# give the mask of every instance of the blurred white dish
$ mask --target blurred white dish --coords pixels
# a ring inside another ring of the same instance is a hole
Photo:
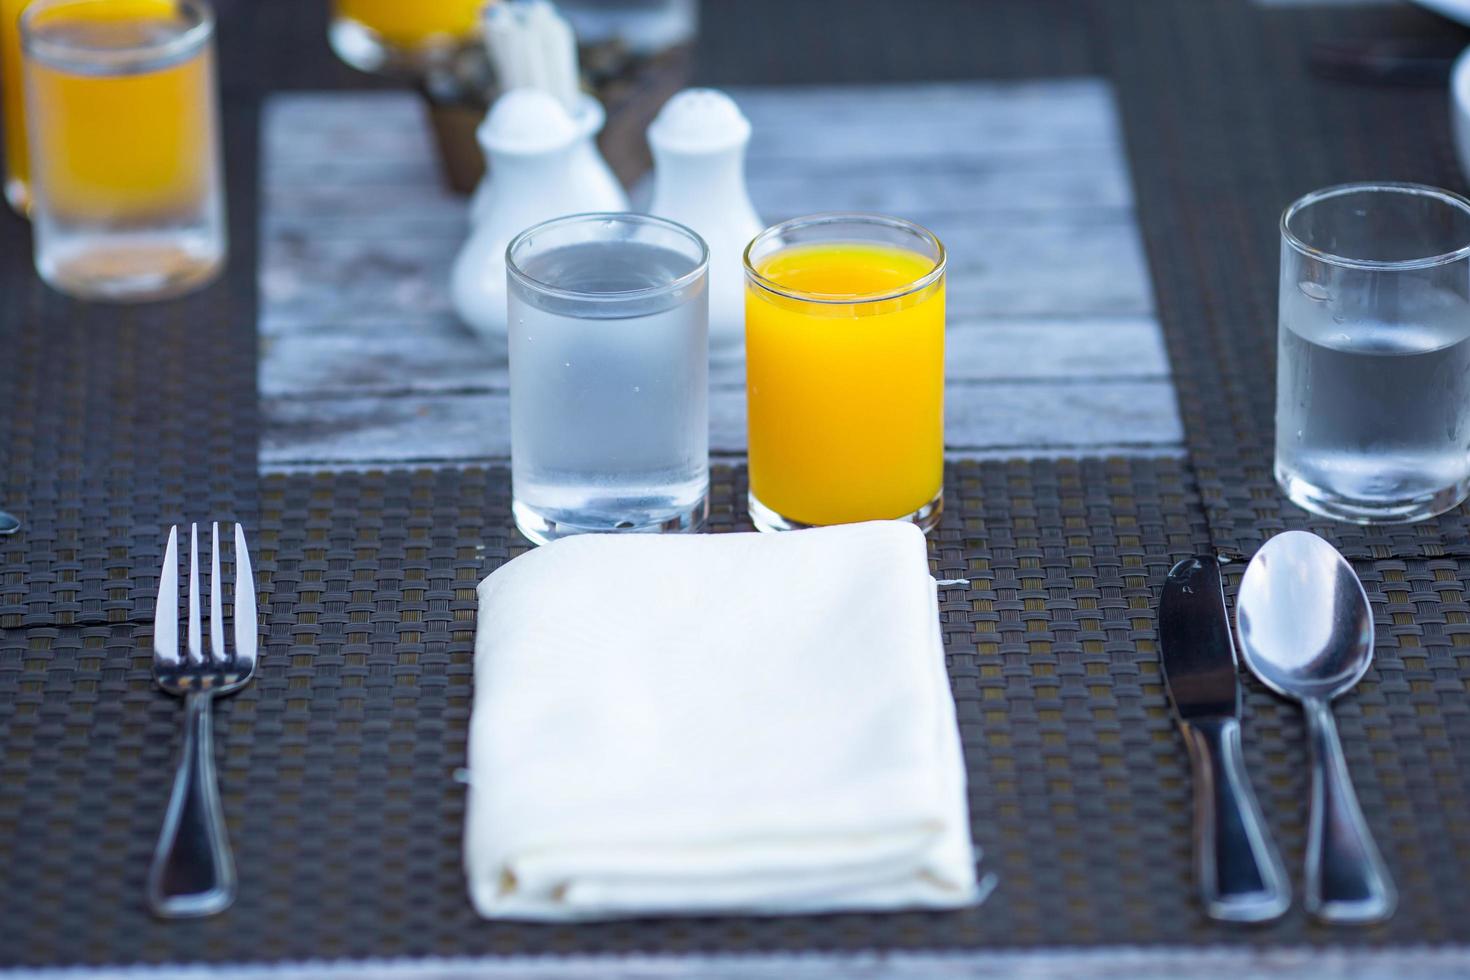
[[[1462,174],[1470,181],[1470,47],[1456,59],[1450,78],[1450,116],[1456,151]]]
[[[1420,5],[1441,15],[1465,25],[1470,26],[1470,0],[1416,0]]]

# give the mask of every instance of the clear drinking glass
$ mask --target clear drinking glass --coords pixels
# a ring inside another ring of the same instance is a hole
[[[584,532],[700,531],[708,516],[708,249],[698,234],[671,221],[637,214],[584,214],[553,219],[520,233],[507,247],[513,512],[519,530],[536,543]]]
[[[347,64],[362,71],[416,73],[448,59],[467,41],[479,33],[481,12],[487,0],[333,0],[328,39],[333,51]]]
[[[910,221],[873,215],[827,214],[795,219],[765,230],[752,241],[745,252],[750,514],[758,529],[775,530],[880,519],[909,520],[928,531],[937,524],[942,508],[944,421],[945,248],[933,234]]]
[[[693,40],[698,24],[698,0],[559,0],[557,7],[571,24],[580,43],[589,45],[618,44],[639,55],[649,55]]]
[[[1360,523],[1394,523],[1421,520],[1454,508],[1470,491],[1470,201],[1451,192],[1416,184],[1381,183],[1334,186],[1309,194],[1288,207],[1281,218],[1282,250],[1279,309],[1275,478],[1288,498],[1306,509],[1331,518]]]
[[[20,17],[25,63],[35,261],[41,277],[57,289],[84,298],[116,300],[158,299],[186,292],[213,278],[224,265],[226,244],[219,155],[212,10],[200,0],[35,0]]]

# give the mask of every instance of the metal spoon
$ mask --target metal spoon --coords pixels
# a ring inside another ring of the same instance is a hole
[[[18,531],[21,526],[20,520],[5,511],[0,511],[0,536],[10,535]]]
[[[1308,532],[1288,531],[1269,539],[1249,563],[1237,597],[1238,634],[1246,664],[1263,683],[1281,695],[1301,702],[1306,716],[1313,764],[1305,901],[1307,912],[1329,923],[1371,923],[1391,917],[1397,901],[1395,888],[1357,802],[1329,704],[1331,700],[1352,688],[1370,666],[1375,642],[1371,610],[1361,582],[1343,557],[1326,541]]]

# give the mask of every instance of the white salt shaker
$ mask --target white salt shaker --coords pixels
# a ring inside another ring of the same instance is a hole
[[[709,249],[710,340],[712,347],[732,348],[742,344],[744,331],[744,291],[743,254],[747,245],[764,227],[749,198],[744,175],[745,153],[752,127],[734,101],[719,90],[694,88],[679,92],[665,105],[646,133],[655,162],[655,184],[650,213],[689,226],[705,239]]]
[[[517,233],[544,220],[573,213],[628,210],[627,197],[593,142],[605,119],[601,105],[588,94],[578,97],[576,114],[569,113],[555,97],[539,89],[525,88],[508,91],[497,101],[476,133],[487,160],[487,173],[475,195],[471,210],[472,232],[455,261],[451,281],[452,302],[459,315],[478,334],[503,339],[507,330],[505,248]]]

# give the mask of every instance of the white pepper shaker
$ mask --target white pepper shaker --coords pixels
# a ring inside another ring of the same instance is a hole
[[[655,162],[655,183],[650,213],[687,225],[705,239],[709,249],[710,341],[713,348],[734,348],[742,344],[744,333],[744,249],[764,227],[750,200],[745,181],[745,154],[752,127],[733,99],[719,90],[695,88],[679,92],[665,105],[648,129],[648,139]]]

